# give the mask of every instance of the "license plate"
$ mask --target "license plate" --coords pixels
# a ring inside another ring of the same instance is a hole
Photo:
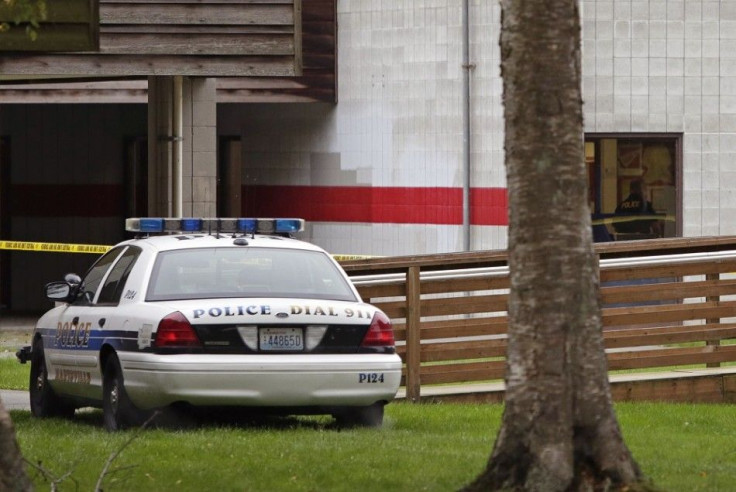
[[[259,333],[259,345],[261,351],[304,351],[304,345],[303,330],[300,328],[260,328]]]

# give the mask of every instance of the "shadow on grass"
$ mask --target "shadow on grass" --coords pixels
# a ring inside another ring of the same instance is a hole
[[[353,427],[344,425],[328,415],[292,415],[276,411],[261,411],[245,408],[207,408],[203,409],[184,406],[180,407],[174,406],[163,410],[153,419],[148,428],[174,431],[231,428],[255,430],[275,430],[280,431],[297,430],[318,430],[339,432]],[[92,408],[77,409],[73,419],[56,418],[52,419],[99,429],[103,428],[103,410]],[[17,424],[31,423],[34,419],[29,411],[13,410],[9,412],[13,421]]]

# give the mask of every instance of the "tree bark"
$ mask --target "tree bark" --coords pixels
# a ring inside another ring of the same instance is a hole
[[[593,248],[584,153],[580,60],[580,26],[578,0],[502,0],[501,63],[504,90],[505,148],[509,201],[509,264],[511,281],[505,407],[502,425],[486,470],[464,490],[514,490],[537,491],[614,490],[642,481],[642,474],[624,442],[613,408],[604,349],[598,292],[598,264]]]
[[[31,483],[25,471],[24,463],[20,449],[16,440],[14,428],[8,412],[0,399],[0,491],[9,491],[22,492],[33,490]]]

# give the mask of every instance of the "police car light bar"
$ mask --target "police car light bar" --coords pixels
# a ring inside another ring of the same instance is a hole
[[[290,218],[191,218],[127,218],[125,224],[126,231],[132,232],[147,233],[181,232],[186,233],[207,233],[216,232],[222,233],[275,234],[303,232],[305,223],[304,219]]]

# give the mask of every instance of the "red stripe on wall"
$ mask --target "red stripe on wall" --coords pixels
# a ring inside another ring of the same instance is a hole
[[[78,185],[66,184],[62,185],[40,184],[18,184],[10,186],[10,215],[21,217],[122,217],[125,213],[125,206],[123,189],[122,185],[108,184],[98,184]]]
[[[311,221],[340,222],[462,225],[462,188],[384,187],[267,186],[242,186],[243,215],[280,217],[295,216]],[[123,186],[111,184],[85,185],[46,185],[24,184],[11,186],[11,215],[23,217],[112,217],[125,215]],[[472,188],[470,197],[471,207],[471,225],[508,225],[506,188]]]
[[[273,186],[257,186],[247,185],[242,188],[243,215],[281,217],[301,217],[308,221],[337,222],[443,224],[462,225],[462,188],[378,187]],[[507,225],[507,196],[505,188],[473,188],[471,192],[471,223],[475,225]]]
[[[471,188],[470,197],[471,212],[470,222],[474,225],[508,225],[508,209],[507,188]]]

